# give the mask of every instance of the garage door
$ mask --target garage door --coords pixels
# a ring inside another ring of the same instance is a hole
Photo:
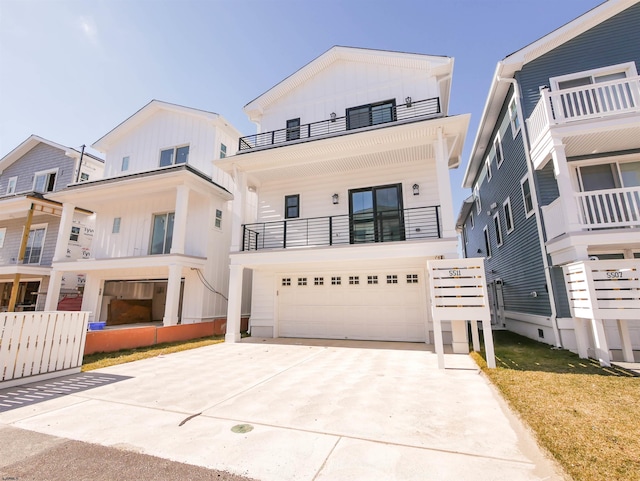
[[[388,271],[384,272],[311,274],[278,275],[277,280],[278,284],[278,325],[280,337],[290,337],[425,342],[426,298],[423,275],[414,271]]]

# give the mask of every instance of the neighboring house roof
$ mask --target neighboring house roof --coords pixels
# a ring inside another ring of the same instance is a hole
[[[0,160],[0,173],[23,156],[37,145],[43,143],[64,152],[68,157],[76,159],[80,158],[81,152],[76,149],[68,147],[62,145],[43,138],[36,135],[32,135],[24,141],[1,159]],[[104,161],[98,157],[92,155],[85,152],[84,156],[92,159],[103,164]]]
[[[244,111],[252,121],[258,119],[264,109],[328,67],[335,62],[341,60],[368,63],[382,63],[392,66],[422,70],[428,70],[432,74],[448,82],[442,94],[443,98],[442,105],[443,110],[447,113],[451,78],[453,67],[453,58],[449,57],[362,48],[339,46],[334,46],[244,106]]]
[[[210,120],[214,122],[220,122],[225,126],[235,131],[239,138],[242,134],[225,119],[217,113],[189,107],[157,100],[154,99],[140,109],[109,132],[92,144],[93,148],[99,151],[104,152],[109,149],[110,145],[143,123],[159,111],[167,111],[191,115]]]
[[[513,79],[516,73],[526,64],[538,58],[637,3],[639,0],[609,0],[521,49],[509,55],[497,64],[478,129],[464,177],[462,187],[471,188],[476,177],[483,164],[483,160],[491,140],[492,132],[512,83],[500,79]]]
[[[470,196],[464,200],[457,218],[455,227],[458,232],[461,232],[463,227],[470,212],[471,212],[474,201],[473,196]]]

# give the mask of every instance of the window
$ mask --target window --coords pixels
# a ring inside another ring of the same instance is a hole
[[[156,214],[153,217],[152,235],[150,253],[151,255],[160,254],[166,254],[170,253],[172,242],[174,219],[175,215],[172,213]]]
[[[162,150],[160,156],[160,167],[161,167],[186,163],[188,162],[189,150],[189,146],[174,147],[169,149]]]
[[[397,275],[387,275],[386,278],[387,284],[397,284],[398,282],[398,280]]]
[[[621,187],[636,187],[640,186],[640,161],[633,161],[635,162],[619,163],[615,162],[584,166],[579,167],[579,175],[582,192],[620,188]]]
[[[493,218],[494,225],[496,236],[496,243],[498,247],[502,245],[503,241],[502,242],[502,237],[500,221],[499,213],[496,213]]]
[[[407,274],[406,276],[406,280],[407,284],[417,284],[418,282],[418,274]]]
[[[482,209],[480,196],[479,193],[479,187],[477,183],[474,187],[473,196],[475,201],[477,214],[480,214]]]
[[[53,191],[55,187],[56,171],[48,171],[48,172],[35,173],[34,184],[33,188],[35,192],[44,193]]]
[[[354,129],[390,122],[396,120],[395,111],[395,100],[387,100],[387,101],[355,107],[347,109],[346,114],[347,130]]]
[[[120,217],[116,217],[115,219],[114,217],[112,228],[112,233],[116,234],[120,232],[121,220],[121,218]]]
[[[297,281],[297,285],[300,286],[306,286],[307,284],[307,278],[305,277],[301,278],[298,278]]]
[[[635,65],[632,61],[628,63],[615,65],[597,69],[578,72],[549,79],[553,90],[562,90],[620,79],[637,75]]]
[[[4,244],[4,241],[6,236],[6,232],[7,228],[5,226],[4,228],[0,228],[0,248],[2,248]]]
[[[85,182],[89,180],[89,174],[84,172],[80,174],[80,182]]]
[[[503,206],[503,208],[505,217],[505,221],[507,229],[507,233],[509,233],[514,230],[514,225],[513,220],[512,211],[510,203],[510,198],[508,198],[504,201]]]
[[[220,159],[222,159],[226,158],[227,150],[227,148],[225,144],[221,143],[220,148]]]
[[[291,278],[282,278],[282,286],[290,286],[291,284]]]
[[[130,157],[128,156],[126,156],[122,158],[121,169],[121,171],[127,171],[129,168],[129,163]]]
[[[487,174],[487,179],[488,183],[490,181],[492,177],[491,166],[491,160],[488,156],[485,162],[485,163]]]
[[[340,276],[336,276],[331,278],[331,284],[334,285],[341,285],[341,278]]]
[[[499,134],[494,141],[494,148],[496,160],[497,167],[499,168],[501,165],[503,161],[503,155],[500,136],[499,138]]]
[[[222,216],[222,211],[218,209],[216,209],[215,218],[215,227],[217,228],[221,228]]]
[[[78,241],[80,232],[80,227],[73,227],[71,228],[70,241]]]
[[[468,237],[466,225],[462,226],[462,235],[463,241],[465,245],[468,244]]]
[[[525,214],[527,218],[531,216],[534,210],[533,207],[532,193],[530,188],[529,179],[525,176],[521,181],[521,187],[524,205]]]
[[[17,180],[18,178],[19,177],[15,176],[8,179],[6,194],[13,194],[16,192]]]
[[[315,277],[314,280],[314,285],[319,286],[325,285],[324,284],[324,278],[322,277]]]
[[[296,140],[300,138],[300,118],[291,119],[287,120],[286,125],[286,141]]]
[[[475,226],[474,217],[473,212],[470,212],[470,217],[469,215],[470,221],[470,223],[472,230]]]
[[[381,186],[349,190],[349,201],[350,243],[388,242],[405,240],[405,232],[402,202],[402,184]]]
[[[349,284],[352,285],[359,285],[359,276],[349,276]]]
[[[367,277],[367,283],[370,284],[378,284],[378,276],[376,275],[372,275]]]
[[[26,264],[40,264],[41,256],[44,244],[46,229],[46,225],[32,226],[29,232],[23,263]]]
[[[491,257],[490,240],[488,230],[486,226],[485,226],[483,230],[485,246],[485,250],[486,256],[487,258]]]
[[[513,137],[515,137],[520,128],[520,120],[518,116],[518,111],[515,96],[511,101],[509,105],[509,115],[512,133]]]
[[[299,194],[295,195],[291,195],[285,196],[285,218],[299,218]]]

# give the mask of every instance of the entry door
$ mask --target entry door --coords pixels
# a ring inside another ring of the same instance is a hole
[[[403,216],[401,183],[396,185],[372,187],[363,189],[349,190],[350,226],[350,243],[387,242],[405,240]]]

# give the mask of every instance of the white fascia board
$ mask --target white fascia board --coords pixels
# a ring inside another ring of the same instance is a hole
[[[72,150],[70,148],[48,140],[36,135],[31,135],[24,141],[1,159],[0,160],[0,173],[32,149],[40,142],[60,150],[66,154]]]
[[[98,259],[82,259],[74,261],[54,262],[53,267],[56,271],[71,272],[85,272],[108,271],[115,275],[117,270],[130,272],[133,269],[140,269],[140,275],[149,275],[147,269],[157,267],[168,269],[170,265],[176,264],[184,268],[189,268],[200,269],[205,267],[208,262],[206,258],[186,255],[182,254],[168,254],[164,255],[151,255],[135,257],[114,257]]]
[[[15,265],[0,266],[0,276],[9,275],[15,275],[17,274],[29,276],[49,276],[52,268],[48,266],[32,266],[21,264],[13,264]],[[21,282],[23,281],[21,278]]]

